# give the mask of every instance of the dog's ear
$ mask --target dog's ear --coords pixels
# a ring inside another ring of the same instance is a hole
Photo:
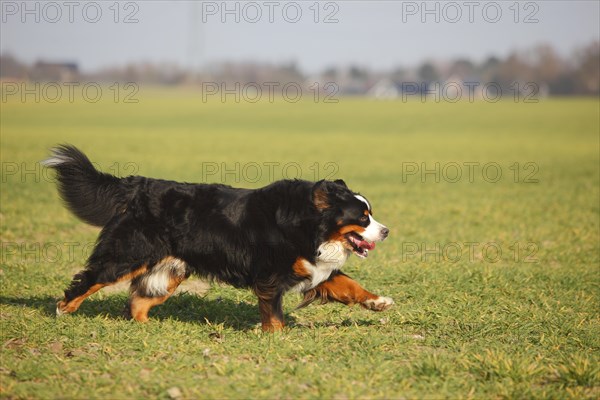
[[[315,206],[318,210],[324,210],[332,206],[332,201],[345,199],[349,196],[352,196],[352,192],[348,188],[343,180],[338,179],[334,181],[324,180],[319,181],[314,184],[312,194],[312,199]]]
[[[316,183],[313,187],[312,196],[313,203],[318,210],[323,210],[330,207],[329,198],[327,184],[326,180],[321,180]]]
[[[346,188],[348,188],[348,187],[345,182],[341,179],[338,179],[334,180],[334,182],[335,183],[342,186]]]

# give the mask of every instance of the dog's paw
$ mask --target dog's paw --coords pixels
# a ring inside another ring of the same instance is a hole
[[[56,317],[60,317],[64,315],[69,313],[66,309],[66,304],[64,301],[60,301],[57,303],[56,310]]]
[[[375,299],[370,299],[362,303],[362,306],[369,310],[376,311],[384,311],[390,308],[394,303],[392,299],[388,297],[383,297],[381,296]]]

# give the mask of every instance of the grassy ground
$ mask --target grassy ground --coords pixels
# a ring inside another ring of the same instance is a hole
[[[0,395],[9,398],[200,398],[596,398],[600,396],[599,267],[599,104],[597,100],[547,100],[537,104],[497,103],[423,104],[342,99],[338,104],[284,103],[235,104],[205,103],[192,92],[140,91],[138,104],[60,102],[55,104],[11,101],[1,104],[1,188]],[[299,297],[288,294],[285,307],[289,328],[280,334],[264,334],[257,329],[258,311],[251,293],[217,285],[204,295],[184,291],[151,312],[151,322],[143,325],[121,319],[126,293],[98,293],[85,302],[77,313],[58,320],[54,316],[55,302],[75,271],[80,268],[98,231],[75,220],[61,205],[51,178],[37,164],[51,145],[67,141],[84,149],[102,170],[190,181],[216,181],[253,188],[282,177],[341,178],[372,201],[376,218],[392,228],[390,239],[376,248],[365,261],[351,259],[344,270],[375,293],[393,297],[397,305],[385,314],[330,304],[293,311]],[[407,174],[416,167],[432,169],[440,162],[440,180],[435,175]],[[461,165],[463,176],[454,183],[456,167]],[[494,183],[498,169],[503,175]]]

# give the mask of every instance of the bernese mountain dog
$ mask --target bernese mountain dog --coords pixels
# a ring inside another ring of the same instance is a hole
[[[295,291],[305,295],[299,308],[318,300],[322,302],[335,301],[348,305],[359,304],[369,310],[384,311],[394,304],[391,298],[378,296],[366,290],[340,270],[351,253],[364,259],[375,246],[375,242],[385,240],[390,230],[374,219],[370,202],[362,195],[352,192],[342,180],[312,182],[301,180],[281,180],[259,189],[234,188],[223,184],[192,184],[135,176],[121,178],[97,171],[86,155],[72,145],[61,145],[52,149],[52,155],[42,164],[56,170],[59,193],[69,210],[86,223],[102,228],[94,248],[83,270],[75,275],[62,300],[57,303],[56,314],[60,315],[75,312],[86,298],[100,289],[118,282],[131,281],[127,316],[141,322],[147,321],[149,309],[166,301],[180,283],[193,274],[205,279],[211,279],[241,288],[250,288],[257,296],[263,331],[281,330],[284,326],[282,298],[286,292]]]

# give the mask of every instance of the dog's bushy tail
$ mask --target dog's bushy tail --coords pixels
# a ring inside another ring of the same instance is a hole
[[[44,166],[55,169],[57,173],[58,189],[61,197],[70,211],[86,223],[96,226],[103,227],[119,212],[124,210],[128,201],[128,187],[122,183],[122,179],[109,174],[99,172],[85,154],[72,145],[59,145],[51,150],[51,156],[42,162]]]

